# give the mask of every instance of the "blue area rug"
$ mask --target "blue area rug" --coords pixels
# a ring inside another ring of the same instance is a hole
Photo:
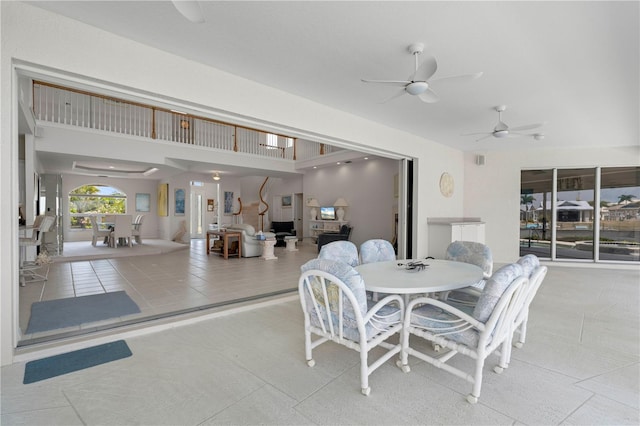
[[[131,356],[132,352],[124,340],[118,341],[83,349],[38,360],[28,362],[25,367],[23,384],[28,384],[80,370]]]
[[[26,334],[76,326],[81,324],[115,318],[140,312],[139,306],[123,291],[108,293],[32,303],[31,312]]]

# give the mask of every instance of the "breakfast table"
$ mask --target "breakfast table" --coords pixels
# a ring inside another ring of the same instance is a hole
[[[478,266],[466,263],[446,260],[432,259],[413,259],[409,260],[397,260],[362,264],[355,267],[363,278],[366,290],[377,293],[402,294],[407,304],[412,294],[428,294],[454,290],[472,285],[483,279],[483,270]],[[411,268],[410,264],[417,265]]]

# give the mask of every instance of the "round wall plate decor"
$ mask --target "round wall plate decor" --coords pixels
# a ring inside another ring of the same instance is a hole
[[[454,187],[454,181],[452,176],[449,173],[445,172],[441,175],[439,184],[440,186],[440,190],[443,196],[447,197],[451,197],[453,195]]]

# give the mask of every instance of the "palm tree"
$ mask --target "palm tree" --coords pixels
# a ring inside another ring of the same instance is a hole
[[[631,202],[635,197],[635,195],[623,195],[625,194],[618,196],[618,204],[621,204],[625,202]]]
[[[535,197],[531,195],[527,194],[521,194],[521,204],[527,206],[535,201]],[[525,221],[528,221],[529,212],[529,208],[526,208],[525,215]]]

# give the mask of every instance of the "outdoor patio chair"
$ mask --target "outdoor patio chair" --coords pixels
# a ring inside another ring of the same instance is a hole
[[[393,246],[389,241],[382,239],[372,239],[364,242],[360,247],[360,256],[362,264],[385,261],[396,260],[396,255]]]
[[[524,294],[528,280],[523,275],[523,268],[517,264],[509,264],[500,269],[488,280],[476,305],[472,312],[466,312],[441,300],[425,297],[418,298],[411,301],[406,308],[402,339],[402,355],[399,365],[405,372],[411,371],[408,362],[408,355],[412,355],[420,359],[472,383],[472,391],[467,397],[467,402],[476,403],[480,395],[485,359],[501,346],[498,368],[494,369],[497,373],[502,372],[508,362],[509,353],[508,348],[511,344],[514,321],[524,303]],[[409,345],[411,335],[420,337],[449,350],[442,355],[435,357],[417,350]],[[474,373],[469,373],[447,363],[456,353],[471,357],[475,362]]]
[[[523,275],[529,278],[530,283],[528,287],[525,303],[523,309],[515,320],[514,333],[519,338],[512,344],[518,348],[522,348],[525,342],[527,325],[530,306],[548,271],[547,266],[541,266],[538,257],[532,254],[529,254],[522,257],[516,262],[523,267]]]
[[[323,246],[320,250],[318,257],[320,259],[330,259],[344,262],[353,267],[357,266],[359,264],[359,260],[357,248],[351,241],[335,241]]]
[[[454,302],[474,305],[487,280],[491,276],[493,268],[493,262],[492,253],[489,247],[482,243],[470,241],[453,241],[447,248],[444,259],[472,264],[480,267],[483,271],[484,279],[468,287],[450,292],[446,292],[439,295],[442,300],[448,300]]]
[[[328,259],[314,259],[301,266],[302,273],[299,280],[299,293],[304,316],[305,354],[307,364],[312,368],[315,364],[312,354],[314,348],[330,340],[360,353],[360,382],[361,392],[365,395],[369,395],[370,389],[368,381],[369,375],[386,361],[401,351],[400,343],[390,343],[385,341],[393,335],[401,333],[404,308],[402,299],[399,295],[388,296],[376,303],[366,300],[365,285],[360,274],[346,263]],[[369,352],[377,346],[387,350],[372,363],[368,362]],[[312,341],[312,334],[320,337]]]

